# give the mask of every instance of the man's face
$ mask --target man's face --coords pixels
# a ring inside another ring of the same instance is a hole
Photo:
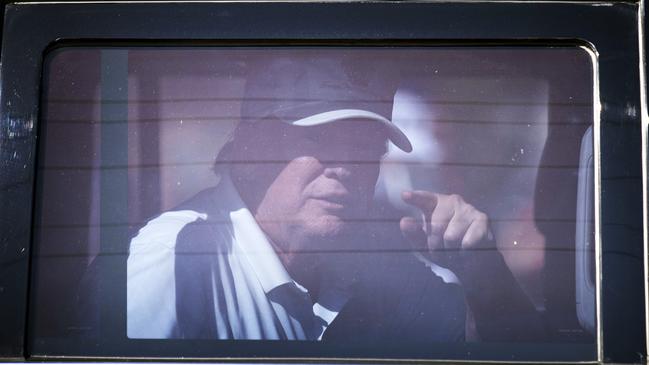
[[[387,137],[383,127],[376,122],[361,120],[350,120],[313,127],[297,127],[276,123],[264,133],[257,133],[259,139],[247,148],[257,149],[257,163],[254,170],[255,178],[247,184],[247,189],[257,190],[246,194],[245,186],[241,195],[257,196],[251,208],[257,221],[274,243],[285,253],[327,249],[321,245],[333,246],[346,245],[347,238],[362,230],[362,223],[367,217],[379,171],[380,158],[385,154]]]

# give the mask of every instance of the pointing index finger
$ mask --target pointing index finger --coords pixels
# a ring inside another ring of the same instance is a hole
[[[437,205],[438,199],[436,194],[431,192],[425,191],[417,190],[415,191],[402,191],[402,197],[403,201],[420,209],[424,214],[429,215],[433,212]]]

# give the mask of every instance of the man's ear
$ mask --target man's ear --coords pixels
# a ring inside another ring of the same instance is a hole
[[[252,123],[241,122],[234,132],[228,153],[231,176],[238,181],[247,183],[260,189],[266,188],[276,176],[280,169],[282,157],[282,138],[284,134],[283,123],[271,119]]]
[[[222,154],[227,160],[228,165],[230,169],[230,174],[235,184],[242,181],[249,182],[254,179],[256,166],[255,162],[259,159],[255,155],[255,150],[252,139],[255,134],[252,123],[239,122],[229,142],[227,143],[219,154],[219,158]]]
[[[235,146],[232,153],[232,159],[228,165],[229,167],[231,180],[238,191],[242,199],[254,215],[259,204],[265,195],[268,188],[274,179],[273,173],[269,169],[269,165],[259,161],[257,157],[249,155]]]
[[[215,159],[214,163],[212,167],[213,172],[217,175],[221,175],[224,170],[228,168],[232,160],[233,146],[233,141],[231,136],[225,144],[219,151]]]

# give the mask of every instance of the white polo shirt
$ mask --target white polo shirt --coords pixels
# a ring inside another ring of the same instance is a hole
[[[222,217],[210,217],[216,220],[231,223],[219,225],[216,232],[220,255],[215,255],[210,259],[219,260],[216,266],[220,272],[211,271],[212,295],[215,305],[215,326],[218,339],[263,339],[318,340],[349,298],[349,292],[335,288],[325,289],[314,305],[308,292],[291,278],[267,238],[241,199],[227,174],[217,187],[216,195],[220,210],[224,212]],[[151,339],[174,338],[183,337],[179,332],[176,305],[175,250],[178,233],[189,223],[208,219],[207,213],[190,210],[167,211],[148,222],[131,241],[127,267],[127,334],[129,338]]]

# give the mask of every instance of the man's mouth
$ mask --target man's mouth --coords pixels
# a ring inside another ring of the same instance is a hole
[[[334,209],[344,209],[352,205],[351,196],[348,194],[325,194],[321,195],[313,196],[312,199],[322,202],[324,204],[329,208]]]

